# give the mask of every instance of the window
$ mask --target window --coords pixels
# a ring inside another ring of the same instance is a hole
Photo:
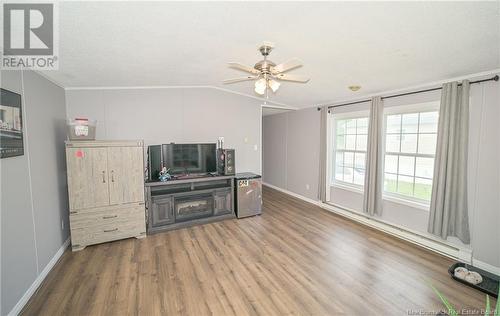
[[[368,115],[365,111],[361,112],[348,114],[338,114],[333,116],[333,128],[332,132],[333,148],[334,153],[333,156],[331,181],[333,185],[338,185],[350,187],[363,190],[365,170],[365,164],[367,145],[368,123]]]
[[[416,106],[391,108],[386,110],[385,119],[385,148],[384,171],[384,192],[388,195],[393,195],[407,200],[429,204],[431,197],[433,172],[437,138],[438,118],[438,103],[433,103]]]

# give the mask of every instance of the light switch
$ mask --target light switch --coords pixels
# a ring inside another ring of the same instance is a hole
[[[253,146],[254,150],[254,151],[258,151],[258,145],[256,144]]]

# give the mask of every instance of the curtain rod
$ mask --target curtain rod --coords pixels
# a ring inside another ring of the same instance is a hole
[[[382,97],[382,99],[386,99],[403,96],[421,93],[439,90],[443,89],[441,88],[443,87],[438,87],[436,88],[432,88],[423,90],[419,90],[405,93],[398,94]],[[362,100],[358,101],[335,105],[328,106],[328,109],[332,108],[362,103],[371,101],[371,99],[365,99],[367,100]],[[490,81],[499,81],[499,77],[500,76],[496,75],[493,77],[488,79],[484,79],[475,81],[471,81],[470,84],[475,84]],[[459,84],[459,86],[461,85],[463,84]],[[320,108],[317,109],[320,110]]]

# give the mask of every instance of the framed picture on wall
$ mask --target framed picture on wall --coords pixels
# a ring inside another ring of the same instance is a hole
[[[21,97],[21,95],[5,89],[0,88],[1,93],[0,100],[0,158],[19,156],[24,154],[23,139]]]

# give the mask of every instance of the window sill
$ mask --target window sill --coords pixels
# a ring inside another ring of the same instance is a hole
[[[398,197],[386,194],[383,195],[383,200],[398,204],[405,205],[414,208],[429,212],[430,204],[422,203],[415,201],[413,201]],[[363,195],[364,193],[364,189],[346,185],[338,183],[330,183],[330,187],[344,190]]]
[[[410,207],[415,208],[429,212],[430,206],[429,204],[422,203],[401,198],[385,194],[383,196],[383,200],[393,202],[393,203],[405,205]]]
[[[363,194],[364,192],[363,188],[361,187],[357,187],[345,185],[338,183],[331,183],[330,186],[335,188],[350,191],[356,193]]]

